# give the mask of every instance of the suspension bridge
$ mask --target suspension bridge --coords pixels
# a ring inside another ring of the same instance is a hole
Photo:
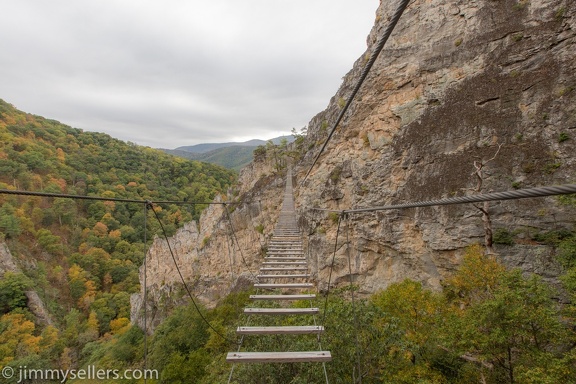
[[[268,244],[267,253],[254,284],[257,294],[250,296],[251,306],[244,308],[243,312],[249,320],[252,316],[270,319],[278,319],[277,324],[282,324],[281,319],[291,315],[301,318],[306,325],[298,325],[240,326],[235,330],[240,339],[239,343],[229,342],[238,346],[235,351],[228,352],[226,360],[233,365],[230,374],[231,379],[236,364],[265,363],[319,363],[323,365],[327,383],[326,364],[332,360],[332,352],[322,348],[321,337],[325,330],[323,325],[318,323],[319,308],[313,304],[316,299],[315,286],[311,281],[309,261],[305,254],[302,235],[299,229],[295,208],[292,171],[288,170],[282,206],[273,234]],[[362,207],[336,211],[340,216],[387,210],[505,200],[561,195],[576,193],[576,184],[542,187],[417,202],[407,202],[394,205],[385,205],[374,207]],[[409,0],[400,0],[396,11],[392,16],[364,69],[360,78],[330,130],[326,139],[302,180],[303,185],[317,163],[348,109],[395,26],[408,4]],[[246,350],[242,341],[247,337],[258,337],[272,335],[280,337],[289,337],[304,335],[317,338],[316,350],[286,351]],[[0,194],[7,194],[112,201],[128,203],[142,203],[145,209],[153,208],[153,202],[145,200],[112,199],[107,197],[87,196],[76,196],[61,194],[8,190],[0,190]],[[289,304],[296,301],[307,301],[311,304],[305,308],[294,307]],[[154,204],[194,204],[190,202],[156,201]],[[196,305],[193,297],[186,285],[184,278],[180,276],[192,302]],[[259,303],[274,303],[274,306],[259,306]],[[144,358],[146,367],[146,345]],[[225,339],[217,330],[212,329]]]
[[[292,179],[292,172],[288,171],[282,207],[271,239],[268,245],[267,254],[257,276],[258,282],[254,284],[254,288],[264,293],[250,296],[251,301],[271,301],[279,303],[279,308],[246,307],[243,312],[250,316],[305,316],[310,318],[311,325],[289,326],[270,326],[258,327],[244,326],[238,327],[236,333],[241,336],[276,335],[290,336],[308,334],[317,336],[324,332],[324,326],[316,324],[316,317],[320,311],[317,307],[301,308],[291,308],[284,304],[300,300],[308,300],[312,302],[316,299],[316,295],[312,293],[306,293],[314,288],[314,284],[310,282],[310,278],[308,262],[304,252],[302,236],[298,227],[294,203]],[[241,351],[241,344],[238,351],[228,353],[226,360],[231,363],[273,363],[328,362],[332,359],[330,351],[323,350],[275,352],[263,351]]]

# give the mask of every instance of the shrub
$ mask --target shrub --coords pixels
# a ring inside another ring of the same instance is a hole
[[[570,138],[569,134],[565,132],[561,132],[559,135],[558,142],[561,143],[570,139]]]
[[[493,238],[493,243],[497,244],[508,245],[513,245],[514,243],[513,235],[507,230],[503,228],[499,228],[494,231]]]

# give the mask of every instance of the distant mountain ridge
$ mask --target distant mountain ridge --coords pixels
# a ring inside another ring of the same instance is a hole
[[[251,162],[253,158],[253,152],[255,148],[261,145],[266,145],[267,141],[272,141],[276,145],[280,144],[284,139],[290,142],[294,141],[294,137],[290,135],[278,137],[270,140],[261,140],[255,139],[244,142],[210,143],[206,143],[189,146],[183,146],[173,149],[161,149],[165,152],[172,155],[185,158],[219,165],[232,170],[238,171]]]
[[[230,147],[256,147],[260,145],[265,145],[267,141],[265,140],[254,139],[244,142],[211,143],[205,143],[189,146],[181,146],[174,149],[178,151],[183,151],[195,153],[204,153],[223,148]],[[272,142],[277,145],[284,139],[288,140],[289,143],[294,140],[293,136],[289,135],[271,139]]]

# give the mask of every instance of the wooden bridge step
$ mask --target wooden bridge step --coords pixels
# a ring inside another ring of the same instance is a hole
[[[256,288],[271,289],[284,288],[313,288],[315,284],[311,283],[281,283],[277,284],[254,284],[255,289]]]
[[[273,268],[268,267],[259,268],[261,272],[268,272],[272,271],[279,272],[300,271],[306,271],[309,269],[306,267],[291,267],[285,268],[287,267],[281,268],[277,268],[271,267]]]
[[[315,314],[319,314],[319,308],[245,308],[243,312],[247,314],[270,315],[294,315]]]
[[[250,295],[249,299],[254,300],[300,300],[315,299],[317,295],[313,294],[297,294],[293,295]]]
[[[307,351],[303,352],[229,352],[226,359],[228,362],[235,363],[287,363],[310,362],[328,362],[332,360],[330,351],[312,351],[310,352]]]
[[[284,250],[267,250],[267,254],[275,254],[279,255],[290,254],[300,254],[300,255],[304,254],[304,252],[300,250],[297,250],[288,249]]]
[[[268,267],[287,265],[299,266],[303,266],[307,265],[307,262],[303,261],[276,261],[274,262],[266,262],[262,263],[262,265]]]
[[[319,334],[324,332],[324,326],[247,326],[245,327],[238,327],[236,333],[239,335],[251,335],[290,334]]]
[[[257,275],[256,277],[259,279],[267,279],[286,278],[307,278],[311,276],[308,274],[287,274],[279,275],[281,274],[277,275]]]

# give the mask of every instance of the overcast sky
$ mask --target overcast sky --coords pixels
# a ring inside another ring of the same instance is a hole
[[[53,119],[83,130],[105,132],[118,139],[158,148],[170,148],[209,142],[243,141],[254,138],[268,139],[304,127],[314,115],[324,109],[355,61],[366,50],[366,39],[374,22],[379,0],[51,0],[0,0],[0,98],[27,112]]]

